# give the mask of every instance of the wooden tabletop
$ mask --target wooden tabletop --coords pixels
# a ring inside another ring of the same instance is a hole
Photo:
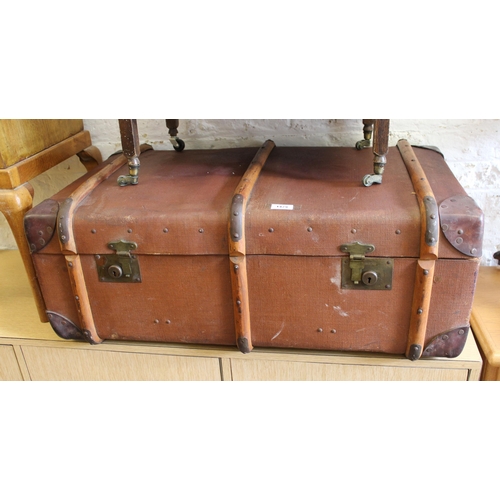
[[[471,325],[477,340],[480,345],[489,364],[496,367],[500,367],[500,268],[493,266],[486,266],[480,268],[471,317]]]

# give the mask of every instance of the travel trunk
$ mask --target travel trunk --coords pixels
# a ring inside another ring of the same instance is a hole
[[[372,158],[371,150],[337,147],[277,147],[269,140],[260,148],[166,151],[147,150],[140,155],[140,175],[137,185],[120,186],[116,180],[129,172],[125,156],[118,154],[50,199],[35,207],[24,220],[36,271],[53,329],[62,337],[98,343],[109,339],[118,340],[228,345],[249,353],[253,347],[265,347],[377,352],[404,355],[413,360],[425,356],[458,356],[465,344],[479,264],[483,223],[482,212],[455,179],[440,153],[432,149],[412,147],[404,140],[389,149],[383,182],[366,188],[361,181]]]

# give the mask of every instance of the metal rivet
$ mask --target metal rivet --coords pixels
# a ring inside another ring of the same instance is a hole
[[[239,266],[238,265],[234,265],[234,270],[238,270],[239,268]]]
[[[96,233],[96,229],[92,229],[91,232],[91,233],[95,234]]]
[[[168,233],[169,229],[168,231],[168,228],[164,228],[163,231],[164,233]]]
[[[307,230],[308,232],[312,232],[313,230],[313,228],[312,227],[308,227]]]
[[[463,238],[460,237],[455,240],[457,242],[455,243],[459,245],[463,243]]]
[[[432,219],[436,219],[436,215],[435,214],[431,214],[430,217]]]
[[[335,333],[338,332],[334,329],[331,329],[330,331],[331,333]]]
[[[203,233],[204,231],[203,227],[202,229],[201,227],[199,230],[199,233]]]
[[[448,338],[448,335],[443,335],[442,338],[442,340],[448,340],[449,336]]]
[[[234,233],[233,236],[235,238],[239,238],[239,233]]]
[[[35,244],[31,244],[30,247],[32,251],[35,251],[36,250],[36,246]]]
[[[171,324],[171,321],[170,320],[166,320],[166,324]]]
[[[419,308],[417,311],[417,314],[422,314],[423,312],[423,310]]]
[[[41,231],[38,231],[38,235],[41,236],[43,236],[43,231],[39,230]]]
[[[323,329],[322,328],[318,328],[317,331],[317,332],[322,333],[323,331]]]
[[[75,296],[75,300],[79,301],[79,296]]]
[[[476,254],[477,253],[477,249],[476,248],[472,248],[474,249],[471,249],[471,254]]]
[[[71,269],[73,267],[73,263],[71,262],[69,262],[68,265]]]
[[[386,289],[391,289],[391,285],[388,284],[386,285],[385,286]]]
[[[132,229],[128,229],[127,231],[128,233],[132,233]]]
[[[236,303],[237,305],[241,305],[241,301],[239,300],[237,300]]]
[[[445,204],[442,204],[441,207],[443,209],[445,209],[449,207]]]
[[[449,200],[452,202],[455,202],[457,200],[453,198]]]
[[[401,234],[401,229],[400,231],[399,229],[395,231],[395,234],[399,234],[397,235]]]
[[[428,270],[424,270],[423,273],[424,275],[428,275],[429,273],[429,271]]]
[[[351,232],[352,234],[356,234],[357,230],[356,229],[352,229]]]
[[[463,335],[465,332],[466,331],[462,329],[461,328],[458,332],[459,335]]]
[[[461,229],[460,228],[457,232],[457,234],[462,235],[464,231]]]
[[[271,233],[275,231],[274,230],[273,228],[269,228],[269,230],[267,230]]]
[[[446,232],[448,229],[449,228],[447,224],[442,224],[442,228],[443,232]]]
[[[156,318],[154,321],[155,324],[158,324],[159,322],[158,318],[157,320]]]
[[[61,241],[62,239],[63,241],[66,240],[66,236],[62,235],[61,237]]]
[[[239,212],[234,212],[233,214],[234,216],[238,216],[239,214]]]

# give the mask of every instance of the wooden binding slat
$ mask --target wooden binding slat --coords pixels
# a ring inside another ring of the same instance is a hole
[[[439,235],[439,225],[437,205],[435,199],[432,189],[426,177],[425,173],[410,144],[405,140],[400,140],[397,145],[410,176],[416,194],[420,209],[421,219],[420,259],[429,260],[433,260],[438,258]]]
[[[66,263],[77,310],[80,318],[80,326],[83,334],[87,340],[92,344],[102,343],[102,339],[98,336],[93,318],[89,299],[82,268],[81,259],[79,255],[65,255]]]
[[[102,342],[96,331],[80,258],[77,252],[73,229],[74,214],[77,207],[93,189],[109,177],[117,170],[127,163],[125,155],[119,155],[112,162],[82,183],[62,204],[58,213],[57,226],[61,250],[65,256],[68,271],[71,285],[80,320],[80,325],[84,335],[90,343],[98,343]]]
[[[58,216],[58,222],[57,226],[58,230],[60,246],[63,253],[77,254],[76,244],[73,231],[73,219],[74,213],[77,207],[87,195],[101,183],[108,178],[117,170],[127,163],[125,155],[119,155],[112,162],[82,183],[62,204]]]
[[[258,151],[238,185],[234,193],[228,227],[229,231],[229,255],[231,270],[231,280],[233,295],[234,316],[237,345],[241,352],[248,353],[253,349],[251,338],[251,330],[246,261],[245,216],[247,205],[256,182],[265,163],[275,145],[273,141],[267,140]]]
[[[415,280],[409,331],[406,352],[407,359],[415,360],[420,358],[423,351],[427,326],[435,267],[435,260],[422,260],[418,259]]]
[[[408,141],[400,140],[397,145],[412,181],[419,205],[421,217],[420,259],[417,263],[409,331],[406,353],[408,359],[415,360],[420,358],[424,347],[434,274],[435,263],[438,258],[439,234],[439,220],[437,206],[433,192],[424,171]]]

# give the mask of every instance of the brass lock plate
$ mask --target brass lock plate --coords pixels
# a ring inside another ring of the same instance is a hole
[[[355,290],[391,290],[394,264],[394,259],[390,258],[364,258],[363,261],[360,281],[357,284],[352,281],[351,257],[346,257],[342,259],[342,269],[341,288]]]
[[[112,254],[110,255],[95,255],[97,265],[98,277],[101,282],[126,283],[137,283],[142,281],[138,260],[135,255],[130,257]]]
[[[129,251],[137,249],[137,243],[121,240],[109,243],[108,247],[116,252],[115,254],[97,255],[95,257],[99,281],[103,282],[124,283],[138,283],[142,282],[139,263],[136,255],[132,255]]]

